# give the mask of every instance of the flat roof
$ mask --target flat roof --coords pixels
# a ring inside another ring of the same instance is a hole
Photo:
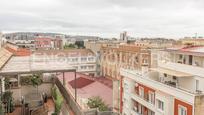
[[[113,91],[112,87],[109,86],[112,85],[112,81],[106,78],[94,78],[84,74],[78,73],[76,73],[76,77],[77,79],[76,83],[81,86],[82,84],[83,86],[79,88],[78,86],[77,91],[78,100],[79,99],[85,99],[85,100],[94,96],[100,96],[107,105],[108,103],[109,107],[112,107],[113,105]],[[74,89],[72,81],[73,82],[75,78],[75,77],[73,72],[67,72],[64,74],[66,83],[66,87],[70,93],[74,96]],[[57,76],[60,81],[62,81],[64,75],[60,74]],[[85,83],[84,79],[89,80],[89,83]],[[81,105],[83,103],[79,103],[81,107],[83,108],[83,105]],[[100,79],[102,80],[100,83]],[[104,82],[104,83],[102,82],[103,80]],[[78,102],[80,102],[79,100]]]
[[[76,69],[68,64],[66,63],[60,62],[60,61],[58,62],[50,60],[51,61],[47,60],[46,61],[40,60],[41,61],[37,60],[37,61],[29,56],[17,57],[13,56],[4,66],[0,71],[0,75],[13,75],[20,74],[37,73],[43,73],[60,72],[65,72],[76,71]]]

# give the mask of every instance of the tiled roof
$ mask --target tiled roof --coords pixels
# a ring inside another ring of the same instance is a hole
[[[169,48],[165,50],[168,51],[173,52],[171,51],[179,53],[184,53],[189,55],[204,56],[204,46],[187,46],[187,47]]]
[[[7,50],[3,48],[1,49],[0,50],[0,69],[4,66],[11,57],[12,55],[12,53]]]
[[[19,48],[15,54],[17,56],[30,56],[32,52],[30,50],[22,48]]]
[[[28,49],[23,48],[19,48],[16,50],[9,47],[6,47],[7,50],[12,53],[16,56],[30,56],[32,52]]]

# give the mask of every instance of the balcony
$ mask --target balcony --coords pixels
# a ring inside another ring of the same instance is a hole
[[[155,100],[151,101],[149,99],[148,94],[144,94],[144,96],[139,95],[139,92],[137,91],[131,93],[142,99],[150,104],[154,106],[155,104]],[[146,95],[146,96],[145,97],[145,95]]]
[[[131,115],[143,115],[134,110],[132,110],[131,113]]]
[[[183,72],[197,76],[199,76],[204,77],[204,67],[195,66],[191,65],[184,64],[168,61],[164,61],[164,60],[162,61],[158,61],[158,66],[161,67],[174,70],[176,71],[180,71]]]
[[[137,95],[134,93],[131,94],[132,99],[133,99],[139,103],[146,106],[146,107],[155,112],[156,108],[155,109],[155,105],[154,105],[147,100],[142,97]]]
[[[122,76],[130,78],[137,82],[150,87],[154,89],[159,90],[168,94],[184,100],[188,102],[193,104],[194,103],[194,99],[196,95],[196,94],[193,93],[188,91],[181,88],[175,87],[173,87],[166,83],[166,84],[162,82],[158,79],[158,76],[153,76],[149,77],[148,75],[143,76],[143,75],[137,73],[137,71],[125,69],[121,69],[121,74]],[[138,99],[138,98],[142,99],[134,94],[133,95],[134,97]],[[147,103],[149,103],[148,101]],[[146,104],[146,101],[145,102]]]

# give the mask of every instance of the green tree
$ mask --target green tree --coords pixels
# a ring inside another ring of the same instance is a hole
[[[2,101],[4,102],[2,103],[5,103],[7,109],[5,110],[8,112],[13,112],[14,110],[14,104],[12,94],[13,96],[13,92],[9,91],[6,91],[3,95]]]
[[[32,75],[30,80],[33,87],[37,88],[37,94],[38,92],[38,86],[42,84],[43,81],[42,80],[39,74],[34,74],[33,77]]]
[[[63,47],[65,48],[63,49],[71,49],[76,48],[78,47],[74,44],[67,44],[69,45],[65,44]]]
[[[11,80],[7,77],[6,76],[4,80],[5,82],[5,89],[9,89],[10,87],[9,80]]]
[[[88,99],[88,101],[87,105],[91,108],[98,108],[100,112],[101,111],[107,111],[108,109],[108,105],[106,105],[104,101],[98,96],[94,97],[92,97]]]
[[[55,107],[55,112],[51,115],[59,115],[62,105],[63,101],[63,97],[60,92],[58,88],[55,86],[52,88],[52,95],[54,99]]]
[[[85,48],[84,43],[84,41],[76,41],[75,44],[79,49],[82,48],[82,49]]]
[[[2,102],[0,102],[0,115],[4,115],[4,110]]]

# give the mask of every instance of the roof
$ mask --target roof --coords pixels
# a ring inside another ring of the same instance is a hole
[[[66,49],[64,50],[38,50],[33,53],[35,55],[51,55],[66,56],[64,55],[72,57],[81,56],[95,56],[95,54],[89,49]]]
[[[166,73],[166,74],[178,77],[190,77],[193,75],[186,73],[182,72],[169,69],[163,68],[159,68],[161,67],[157,68],[151,68],[151,70],[156,71],[162,73]]]
[[[186,46],[188,47],[184,46],[186,47],[183,46],[182,47],[168,48],[165,50],[164,51],[172,52],[180,54],[192,55],[199,56],[204,56],[204,46]]]
[[[22,48],[17,48],[17,50],[13,49],[9,47],[6,47],[7,50],[12,53],[16,56],[27,56],[31,55],[32,52],[28,49]]]
[[[80,77],[76,79],[76,88],[82,88],[88,85],[89,85],[95,81],[93,80],[82,77]],[[69,81],[69,84],[73,87],[71,88],[75,88],[75,80],[71,80],[73,81]]]
[[[12,56],[12,53],[7,50],[3,48],[1,48],[0,51],[0,69],[3,67]]]
[[[36,61],[32,58],[29,56],[25,56],[21,57],[12,57],[5,65],[0,71],[0,75],[9,75],[24,74],[31,73],[42,72],[46,73],[47,72],[60,72],[75,71],[76,69],[65,63],[61,62],[52,62],[51,60],[49,61]]]
[[[77,82],[77,94],[78,98],[85,99],[87,99],[94,96],[100,96],[104,101],[107,104],[111,107],[113,103],[112,98],[112,88],[111,88],[103,83],[98,81],[100,79],[98,78],[94,78],[84,74],[78,73],[76,74]],[[63,75],[65,75],[65,79],[67,84],[66,85],[67,89],[73,94],[74,94],[74,87],[72,87],[72,82],[74,82],[74,73],[72,72],[67,72]],[[109,81],[109,83],[112,83],[112,81],[108,79],[103,77],[101,80],[104,79],[105,82],[108,83],[107,81]],[[61,81],[63,79],[62,74],[58,75],[58,77]],[[81,87],[78,87],[79,86]]]

